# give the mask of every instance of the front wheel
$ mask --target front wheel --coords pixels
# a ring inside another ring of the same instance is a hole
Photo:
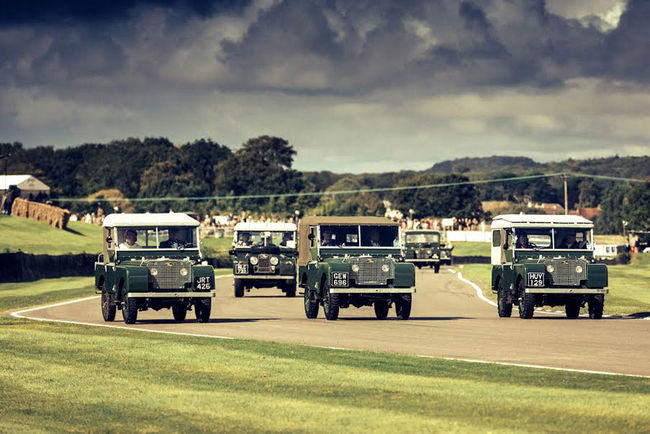
[[[534,316],[535,301],[534,294],[526,293],[524,285],[522,280],[518,284],[519,300],[519,306],[518,306],[520,318],[525,319],[530,319]]]
[[[384,320],[387,318],[390,306],[390,302],[388,301],[376,301],[373,306],[376,316],[376,318],[380,320]]]
[[[318,317],[319,304],[312,295],[314,295],[312,291],[311,291],[306,287],[304,291],[304,308],[307,319],[314,319]]]
[[[511,317],[512,311],[512,300],[509,300],[508,296],[505,292],[502,287],[501,281],[498,282],[497,289],[497,299],[498,316],[503,318],[506,317]]]
[[[137,298],[129,297],[125,297],[124,302],[122,308],[122,314],[125,324],[133,324],[137,321],[138,309],[137,302]]]
[[[286,283],[284,288],[286,297],[295,297],[296,293],[297,284],[295,280],[291,281],[289,281]]]
[[[435,265],[434,266],[434,273],[438,274],[440,270],[440,266],[441,265],[437,264]]]
[[[244,284],[242,279],[234,279],[234,295],[236,298],[240,298],[244,296]]]
[[[566,317],[570,319],[575,319],[579,317],[580,309],[580,303],[578,300],[572,299],[566,303],[565,308]]]
[[[101,306],[102,314],[104,321],[109,322],[114,321],[116,314],[116,304],[112,303],[111,296],[106,292],[105,285],[102,287],[101,300]]]
[[[172,306],[172,310],[173,316],[175,321],[181,322],[185,321],[187,313],[187,309],[185,305],[183,304],[175,304],[173,305]]]
[[[323,285],[323,290],[324,294],[323,305],[324,313],[327,320],[337,320],[339,315],[339,298],[338,294],[332,294],[330,291],[329,285],[326,280]]]
[[[409,320],[410,316],[412,304],[412,294],[404,294],[398,298],[395,302],[395,306],[396,314],[397,318],[401,320]]]
[[[590,299],[588,303],[589,317],[592,319],[601,319],[603,314],[604,302],[604,296],[600,295],[596,295]]]
[[[201,323],[205,323],[209,322],[211,311],[211,298],[203,298],[195,301],[195,313],[197,321]]]

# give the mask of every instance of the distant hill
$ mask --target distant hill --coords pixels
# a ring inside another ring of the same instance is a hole
[[[426,170],[426,172],[443,174],[477,172],[512,171],[517,171],[535,169],[540,167],[540,164],[527,157],[493,156],[489,157],[473,158],[469,157],[445,161],[434,164],[430,169]]]

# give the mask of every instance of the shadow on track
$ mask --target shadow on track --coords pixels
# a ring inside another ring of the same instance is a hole
[[[231,323],[246,323],[262,321],[276,321],[280,318],[212,318],[206,323],[224,323],[222,324]],[[201,324],[195,319],[187,319],[184,321],[177,321],[173,319],[144,319],[142,320],[138,319],[135,325],[156,324]]]

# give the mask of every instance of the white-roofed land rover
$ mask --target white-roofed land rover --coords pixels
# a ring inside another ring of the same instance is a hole
[[[339,308],[373,306],[377,319],[385,319],[394,303],[397,319],[409,319],[411,310],[412,294],[416,292],[414,264],[404,262],[400,246],[398,224],[386,218],[374,217],[313,217],[304,217],[299,224],[299,285],[304,288],[304,307],[307,318],[317,318],[320,304],[328,321],[338,319]]]
[[[294,297],[296,293],[296,225],[292,223],[241,222],[236,225],[233,242],[233,247],[230,253],[233,259],[234,293],[235,297],[244,297],[244,291],[253,288],[268,288],[277,287],[281,289],[287,297]]]
[[[578,318],[581,307],[587,304],[590,318],[598,319],[602,317],[605,296],[608,292],[608,275],[606,265],[595,263],[593,251],[593,222],[578,216],[519,215],[514,214],[496,216],[492,222],[492,243],[491,252],[492,274],[492,291],[497,294],[499,317],[511,317],[513,303],[518,305],[520,318],[533,318],[535,306],[564,306],[567,318]]]
[[[101,294],[101,308],[104,321],[113,321],[117,310],[121,310],[125,323],[132,324],[136,322],[139,310],[171,308],[175,320],[184,322],[188,310],[194,309],[198,322],[208,322],[211,310],[211,299],[215,296],[214,269],[202,261],[199,246],[198,221],[183,213],[148,213],[144,214],[110,214],[103,221],[103,251],[95,265],[95,290]]]

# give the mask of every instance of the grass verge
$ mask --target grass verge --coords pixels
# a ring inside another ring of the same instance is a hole
[[[611,315],[630,315],[650,312],[650,267],[650,254],[636,254],[629,265],[618,265],[608,266],[610,292],[605,299],[604,313]],[[483,293],[496,301],[495,295],[490,291],[491,279],[491,266],[482,264],[466,264],[455,267],[462,272],[464,277],[476,283],[483,289]]]

